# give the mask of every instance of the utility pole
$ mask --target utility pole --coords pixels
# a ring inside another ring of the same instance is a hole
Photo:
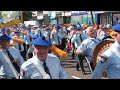
[[[90,11],[92,20],[92,24],[95,25],[93,15],[92,11]]]

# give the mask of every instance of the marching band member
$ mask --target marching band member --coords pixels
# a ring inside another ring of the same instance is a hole
[[[28,48],[27,52],[28,58],[31,58],[35,55],[33,51],[34,50],[31,43],[30,42],[31,46]],[[35,37],[34,35],[32,40],[37,39],[39,37],[35,35]]]
[[[0,79],[19,79],[18,73],[19,75],[20,71],[20,66],[21,66],[24,61],[25,63],[25,61],[20,54],[20,52],[16,49],[14,47],[10,47],[10,40],[13,39],[5,34],[1,36],[0,37],[1,47],[2,45],[0,52]]]
[[[72,26],[71,28],[70,37],[70,41],[72,45],[72,58],[75,59],[75,41],[73,41],[75,40],[71,41],[73,37],[76,33],[77,26]]]
[[[99,61],[96,66],[92,76],[92,79],[101,79],[102,75],[103,77],[103,73],[106,69],[107,73],[107,79],[120,79],[120,24],[117,24],[112,27],[114,31],[114,35],[115,41],[111,46],[111,47],[104,52],[101,57]]]
[[[24,59],[25,61],[26,59],[26,49],[24,45],[25,41],[24,37],[21,37],[20,35],[21,31],[19,30],[15,30],[14,32],[15,34],[16,35],[11,38],[16,38],[17,40],[17,38],[22,40],[24,42],[22,43],[16,42],[13,40],[10,42],[13,43],[17,46],[14,47],[19,50],[21,55]]]
[[[62,41],[61,42],[62,37],[60,36],[62,36],[60,32],[59,31],[61,27],[59,26],[61,25],[55,25],[55,26],[51,33],[52,33],[52,42],[57,48],[61,49],[61,45]]]
[[[88,33],[89,38],[85,39],[80,45],[77,49],[76,51],[76,55],[77,53],[78,55],[81,54],[82,56],[82,54],[86,55],[88,60],[89,60],[92,70],[94,70],[93,63],[92,64],[92,59],[93,55],[92,57],[94,49],[101,41],[101,39],[97,38],[97,34],[93,27],[89,27],[86,29],[87,35]],[[82,68],[83,66],[83,61],[79,60],[82,61],[80,63],[82,64],[80,64]],[[85,73],[84,67],[82,71],[83,73],[84,75]]]
[[[2,28],[0,31],[2,32],[0,34],[3,35],[5,34],[5,28]]]
[[[61,66],[59,58],[55,55],[50,53],[49,55],[48,52],[50,48],[51,45],[52,47],[52,43],[46,40],[45,41],[45,37],[43,38],[38,38],[34,40],[31,42],[33,45],[35,55],[24,63],[22,64],[21,69],[20,78],[23,79],[67,79],[68,77],[68,76],[63,67]]]
[[[52,34],[51,33],[52,29],[50,27],[46,27],[48,28],[45,28],[45,33],[42,35],[45,36],[46,40],[49,40],[47,41],[51,42]]]
[[[74,42],[75,44],[75,49],[76,47],[75,51],[82,42],[84,40],[87,38],[85,34],[83,33],[82,28],[81,26],[78,26],[76,30],[77,30],[76,33],[75,35],[74,33],[72,40],[71,38],[71,42]]]
[[[74,42],[75,43],[75,51],[80,45],[88,37],[83,33],[82,28],[81,26],[79,26],[77,27],[77,30],[75,35],[73,35],[73,38],[71,39],[71,42]],[[82,55],[79,54],[78,56],[79,62],[83,61]],[[84,70],[83,68],[82,65],[81,65],[81,70],[82,70],[82,72],[84,73]],[[81,63],[80,63],[81,64]]]
[[[5,28],[5,34],[9,36],[9,37],[13,37],[14,36],[12,32],[11,34],[11,30],[9,28]]]
[[[42,37],[45,32],[42,25],[40,24],[38,24],[38,37]]]
[[[33,37],[34,35],[38,36],[38,25],[34,25],[33,27],[32,25],[32,29],[34,32],[34,34]]]
[[[59,31],[60,32],[62,37],[61,42],[61,47],[62,45],[61,49],[64,50],[66,46],[67,40],[67,30],[63,23],[61,23],[60,26],[61,27]]]
[[[32,58],[33,54],[32,56],[32,52],[27,53],[28,51],[32,46],[30,42],[33,40],[33,36],[29,33],[31,33],[31,29],[32,28],[28,27],[26,33],[27,31],[27,33],[24,38],[25,40],[26,46],[27,50],[26,48],[26,53],[28,57],[28,58]]]

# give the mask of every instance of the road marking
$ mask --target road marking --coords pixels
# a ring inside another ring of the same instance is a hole
[[[78,60],[60,60],[64,62],[65,62],[69,61],[67,62],[73,61],[74,62],[78,62]]]
[[[72,78],[77,79],[81,79],[81,78],[74,76],[72,76]]]

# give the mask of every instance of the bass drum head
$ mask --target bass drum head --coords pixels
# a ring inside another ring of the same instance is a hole
[[[93,58],[92,58],[94,69],[96,66],[96,65],[98,62],[100,58],[104,51],[105,52],[108,48],[109,50],[110,46],[114,43],[114,39],[107,39],[103,41],[98,44],[95,48],[93,52]]]

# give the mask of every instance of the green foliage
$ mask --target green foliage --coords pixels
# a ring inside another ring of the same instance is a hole
[[[23,21],[28,21],[32,19],[32,12],[30,11],[23,11]]]

